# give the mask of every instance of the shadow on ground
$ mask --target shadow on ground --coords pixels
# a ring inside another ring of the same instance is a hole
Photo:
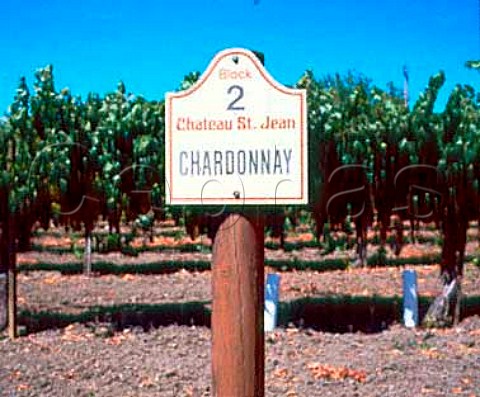
[[[386,329],[394,323],[402,322],[402,299],[398,297],[384,297],[335,296],[331,297],[304,298],[287,302],[281,302],[279,308],[278,323],[279,327],[293,326],[313,329],[326,332],[341,333],[355,332],[374,333],[380,332]],[[39,312],[21,311],[19,315],[19,324],[25,327],[28,334],[50,329],[65,327],[73,323],[110,323],[116,331],[131,327],[141,327],[146,330],[157,327],[175,324],[211,327],[211,303],[204,301],[158,304],[127,304],[112,306],[95,306],[77,314],[45,311]],[[480,314],[480,296],[464,298],[462,302],[462,318]],[[419,306],[420,318],[424,316],[432,300],[431,298],[420,298]]]

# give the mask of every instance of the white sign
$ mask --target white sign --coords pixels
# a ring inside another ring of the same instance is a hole
[[[217,54],[197,83],[186,91],[166,94],[166,194],[167,204],[175,205],[276,204],[304,204],[308,202],[307,119],[305,90],[292,89],[281,85],[272,78],[252,52],[242,49],[228,49]]]

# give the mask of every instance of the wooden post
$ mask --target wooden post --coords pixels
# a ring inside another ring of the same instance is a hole
[[[85,275],[89,276],[91,275],[92,267],[91,250],[92,252],[91,245],[91,230],[85,226],[85,239],[84,256],[83,271]]]
[[[8,190],[4,188],[0,191],[0,197],[4,198],[0,200],[0,214],[2,214],[2,218],[0,220],[1,225],[0,242],[0,331],[6,328],[8,324],[8,271],[9,267],[8,228],[9,211],[8,200]]]
[[[0,273],[0,331],[4,330],[7,326],[8,322],[8,314],[7,316],[8,310],[8,290],[7,273]]]
[[[15,339],[17,336],[17,280],[16,257],[16,247],[14,227],[14,214],[8,214],[7,216],[8,220],[6,229],[8,245],[8,276],[7,280],[8,290],[8,334],[11,339]]]
[[[238,214],[232,214],[227,216],[216,234],[213,250],[212,286],[213,292],[212,333],[212,357],[213,397],[264,397],[264,341],[263,318],[264,282],[264,245],[263,222],[259,217],[248,218]]]
[[[17,284],[16,265],[14,261],[11,268],[8,271],[8,334],[10,339],[15,339],[17,336]]]

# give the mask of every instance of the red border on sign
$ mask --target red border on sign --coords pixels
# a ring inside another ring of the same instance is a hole
[[[300,100],[300,153],[301,193],[299,197],[282,197],[278,199],[279,201],[294,200],[304,200],[304,186],[305,178],[304,171],[305,167],[304,162],[304,149],[303,151],[304,137],[303,131],[305,124],[304,117],[305,113],[303,98],[306,92],[301,92],[284,87],[278,84],[265,70],[253,53],[236,49],[234,50],[227,50],[219,54],[209,66],[198,82],[188,89],[178,93],[170,93],[167,99],[169,112],[168,116],[170,121],[168,128],[169,142],[169,157],[170,179],[169,183],[170,193],[170,201],[179,200],[186,202],[198,202],[200,198],[183,198],[179,197],[173,198],[173,177],[172,154],[173,150],[172,113],[172,103],[173,99],[186,97],[192,94],[200,88],[210,76],[220,61],[228,56],[237,55],[242,55],[246,56],[251,60],[266,82],[272,87],[278,91],[291,96],[298,96]],[[221,198],[217,197],[214,198],[202,198],[202,204],[216,204],[216,202],[229,202],[241,204],[247,204],[251,201],[268,201],[275,200],[275,198],[253,197],[238,199],[230,197]]]

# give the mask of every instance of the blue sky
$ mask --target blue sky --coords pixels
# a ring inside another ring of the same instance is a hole
[[[447,81],[436,110],[442,109],[449,92],[456,83],[468,83],[480,91],[480,72],[470,71],[463,66],[468,59],[480,59],[480,5],[478,0],[399,1],[295,0],[260,0],[257,6],[253,0],[177,0],[137,1],[115,0],[69,2],[57,0],[2,0],[0,18],[0,114],[4,113],[12,100],[20,77],[24,75],[32,88],[35,69],[53,63],[57,90],[68,86],[73,94],[85,97],[88,92],[104,93],[115,90],[118,81],[123,80],[129,92],[145,96],[149,100],[163,98],[166,91],[177,88],[184,75],[196,70],[203,71],[217,51],[231,47],[242,47],[259,50],[265,53],[267,68],[276,79],[285,84],[294,84],[306,69],[312,69],[317,76],[355,70],[371,78],[375,84],[383,88],[391,81],[401,88],[403,81],[402,68],[405,63],[409,69],[411,102],[415,100],[428,81],[429,76],[441,69],[446,72]]]

